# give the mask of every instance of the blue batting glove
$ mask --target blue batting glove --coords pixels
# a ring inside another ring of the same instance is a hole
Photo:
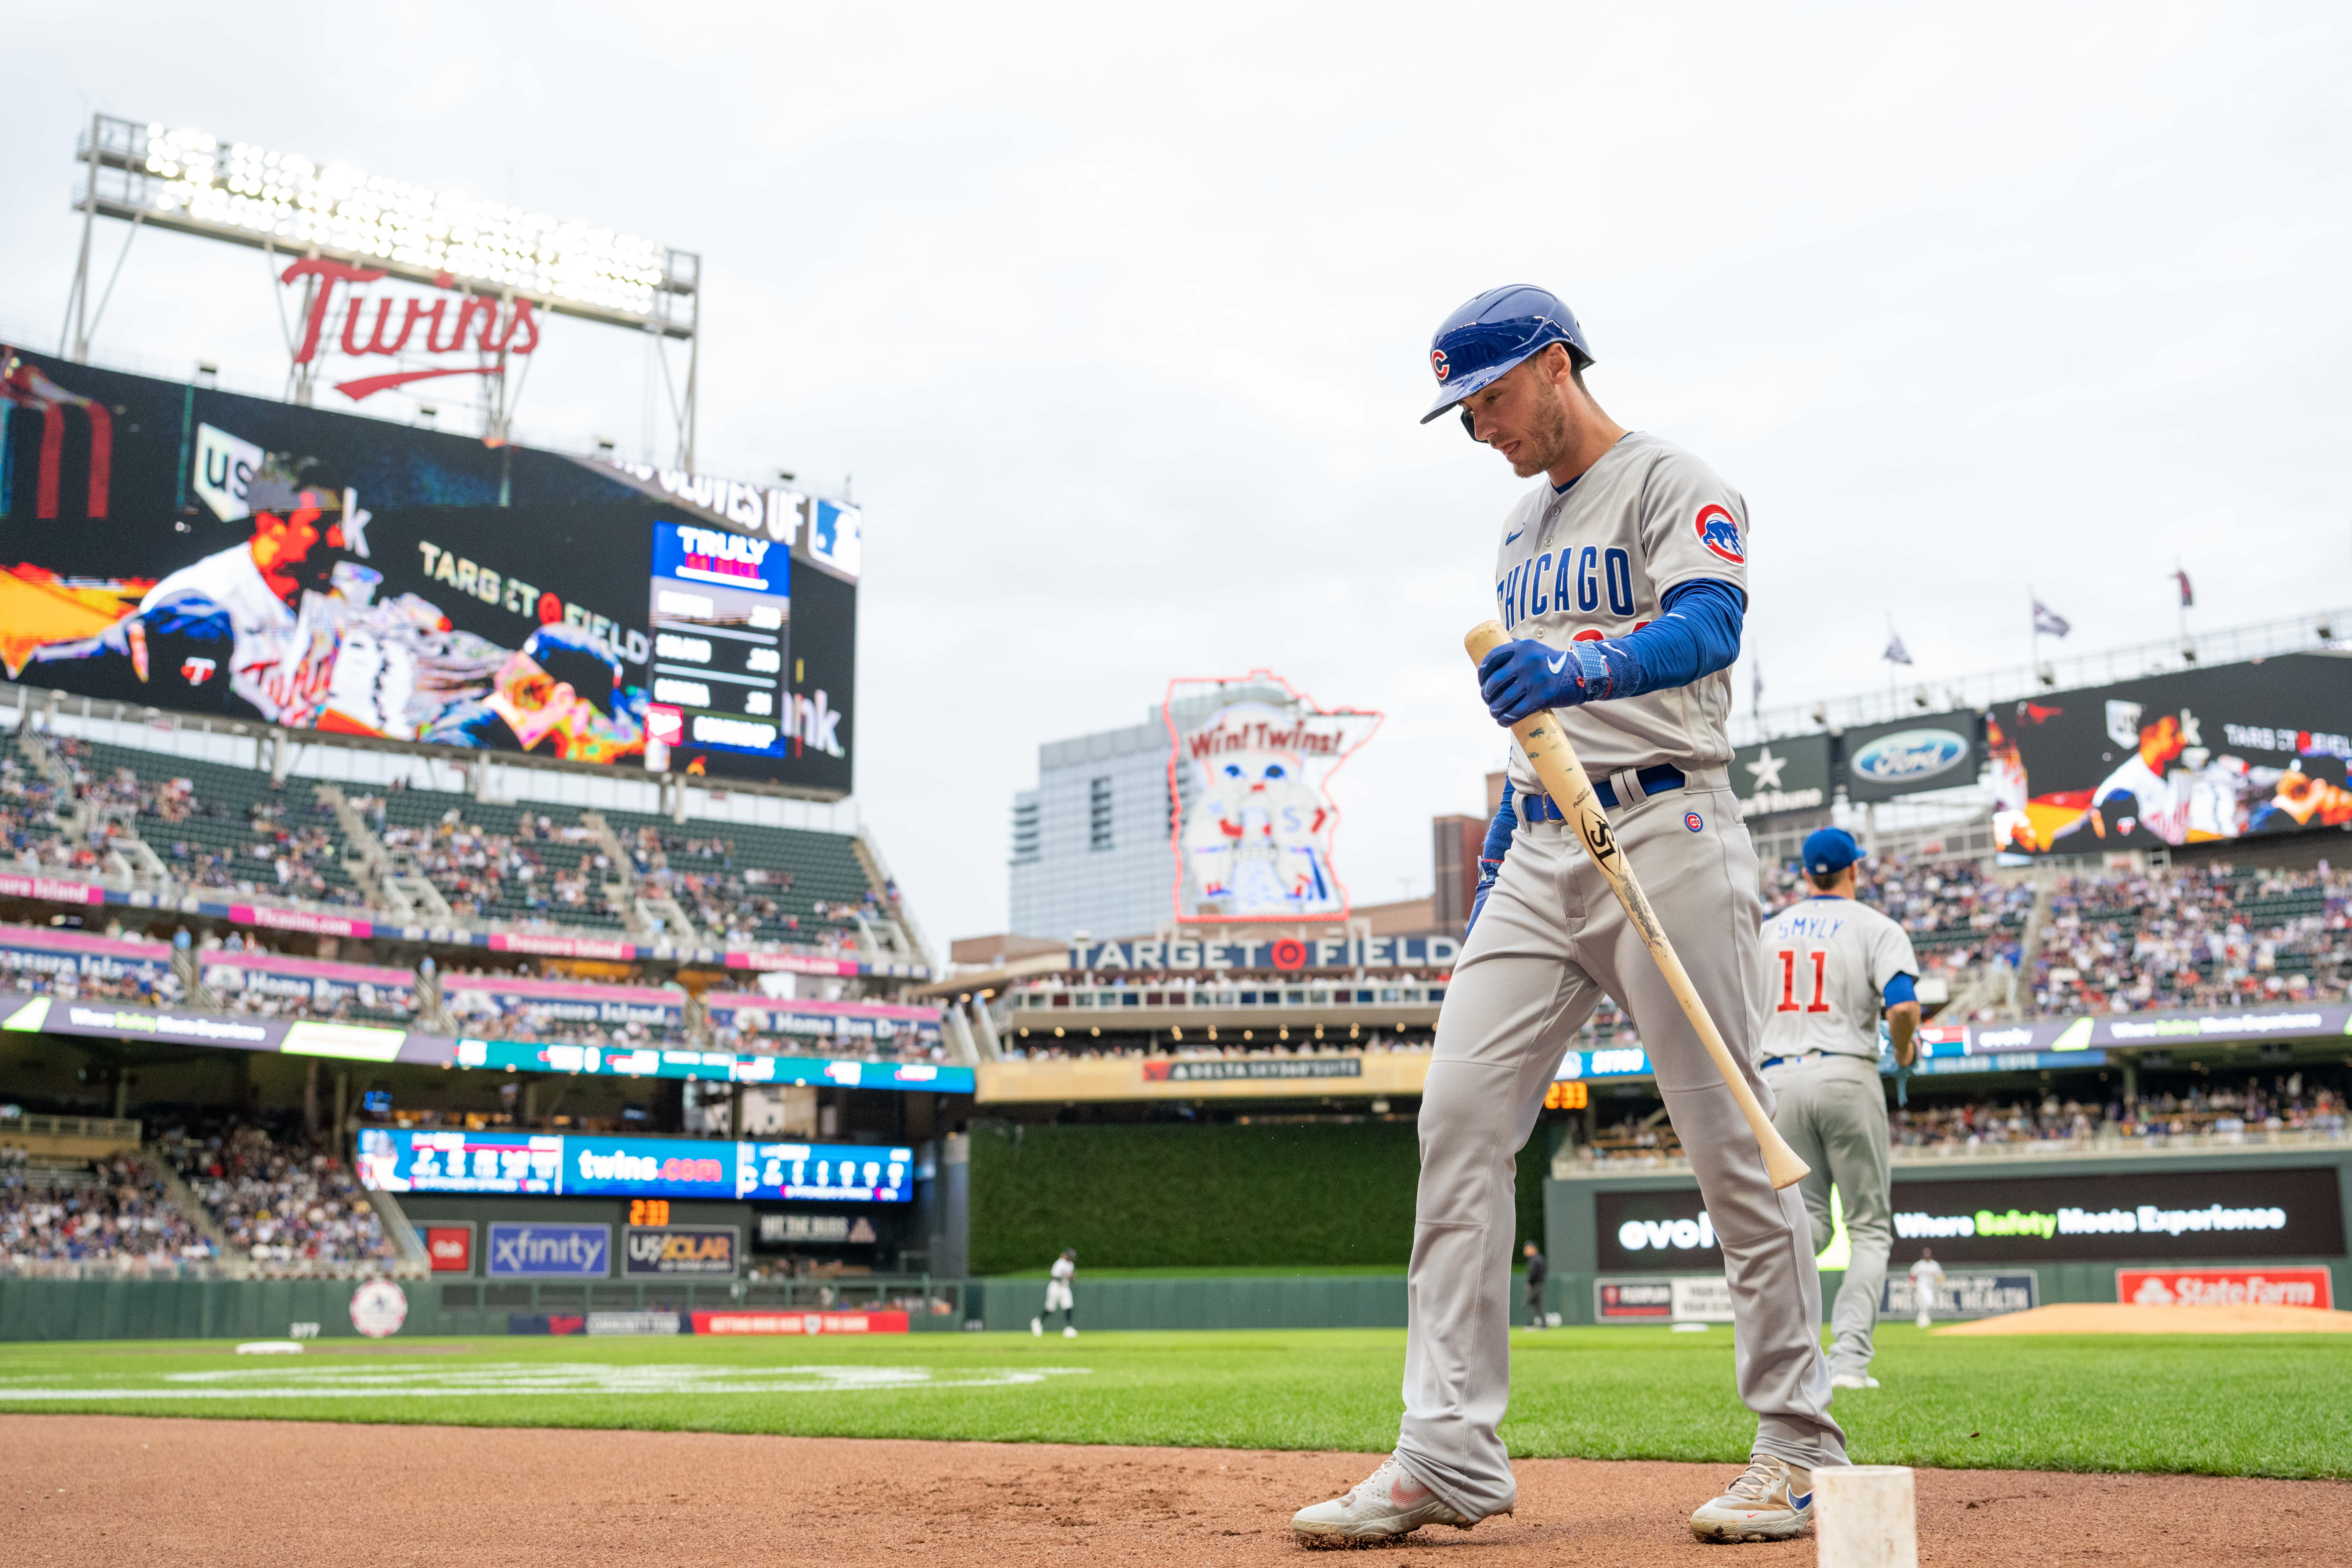
[[[1534,640],[1519,640],[1495,648],[1480,664],[1481,694],[1496,723],[1507,728],[1545,710],[1579,705],[1606,693],[1607,662],[1593,645],[1572,643],[1563,649],[1554,649]]]
[[[1481,874],[1475,887],[1473,901],[1465,925],[1465,940],[1469,936],[1490,893],[1496,883],[1503,862],[1499,859],[1482,858],[1479,862]]]

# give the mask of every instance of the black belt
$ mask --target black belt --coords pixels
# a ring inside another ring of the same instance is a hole
[[[1661,764],[1637,770],[1635,776],[1646,795],[1684,787],[1686,779],[1682,771],[1671,764]],[[1515,796],[1523,821],[1568,820],[1567,815],[1553,797],[1543,794],[1527,794]],[[1613,785],[1606,778],[1593,781],[1594,794],[1604,810],[1615,810],[1619,804]]]

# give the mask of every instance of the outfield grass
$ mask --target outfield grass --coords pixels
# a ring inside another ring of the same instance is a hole
[[[971,1335],[793,1341],[493,1338],[366,1346],[331,1341],[297,1358],[234,1357],[221,1342],[0,1345],[0,1409],[499,1426],[626,1427],[814,1435],[1384,1451],[1396,1436],[1402,1335],[1392,1330],[1058,1336]],[[1880,1330],[1879,1391],[1840,1394],[1836,1408],[1857,1461],[1936,1466],[2352,1478],[2352,1349],[2342,1337],[2123,1338],[1933,1338],[1902,1324]],[[1515,1401],[1503,1432],[1514,1455],[1741,1462],[1755,1426],[1733,1393],[1731,1335],[1624,1328],[1515,1334]],[[878,1380],[873,1386],[833,1387],[843,1378]],[[361,1392],[330,1396],[319,1381]]]

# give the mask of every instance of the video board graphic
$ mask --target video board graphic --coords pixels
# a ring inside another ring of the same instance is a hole
[[[2347,762],[2352,762],[2352,656],[2317,651],[2128,681],[2004,704],[1987,714],[1986,741],[1995,796],[1995,841],[2005,852],[2040,856],[2167,847],[2352,825]]]
[[[718,748],[728,752],[782,758],[792,700],[786,677],[791,605],[790,553],[770,540],[700,526],[665,521],[655,524],[649,617],[654,637],[649,739],[655,760],[665,770],[672,749]]]
[[[912,1201],[912,1149],[791,1142],[758,1142],[368,1128],[358,1133],[356,1165],[363,1185],[375,1190],[534,1195],[585,1195],[738,1200],[814,1199],[893,1203]]]
[[[0,346],[0,669],[18,683],[175,711],[594,765],[774,783],[822,797],[851,788],[858,527],[855,510],[780,492],[726,502],[710,484],[509,445],[99,369]],[[691,537],[717,577],[751,557],[754,605],[730,583],[697,583],[715,625],[669,633],[712,648],[708,661],[656,648],[658,557]],[[705,739],[680,715],[678,735],[651,745],[660,679],[685,680],[710,699]],[[719,637],[730,612],[742,616],[742,638]],[[785,658],[785,618],[799,621]]]

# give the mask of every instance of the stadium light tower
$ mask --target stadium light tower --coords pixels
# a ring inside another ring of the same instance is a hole
[[[84,226],[60,353],[87,363],[92,338],[139,228],[147,226],[262,250],[275,259],[331,262],[499,303],[510,315],[519,300],[536,310],[646,332],[657,345],[678,340],[688,348],[682,389],[673,377],[667,353],[658,354],[679,467],[693,468],[698,373],[700,256],[613,229],[370,174],[346,163],[328,163],[199,132],[96,113],[77,151],[84,176],[74,198]],[[100,216],[131,225],[96,303],[92,303],[94,226]],[[289,327],[292,401],[310,404],[321,359],[297,351]],[[503,437],[509,414],[504,341],[490,381],[492,434]],[[303,316],[332,279],[304,277]],[[459,314],[457,340],[463,341],[467,316]]]

